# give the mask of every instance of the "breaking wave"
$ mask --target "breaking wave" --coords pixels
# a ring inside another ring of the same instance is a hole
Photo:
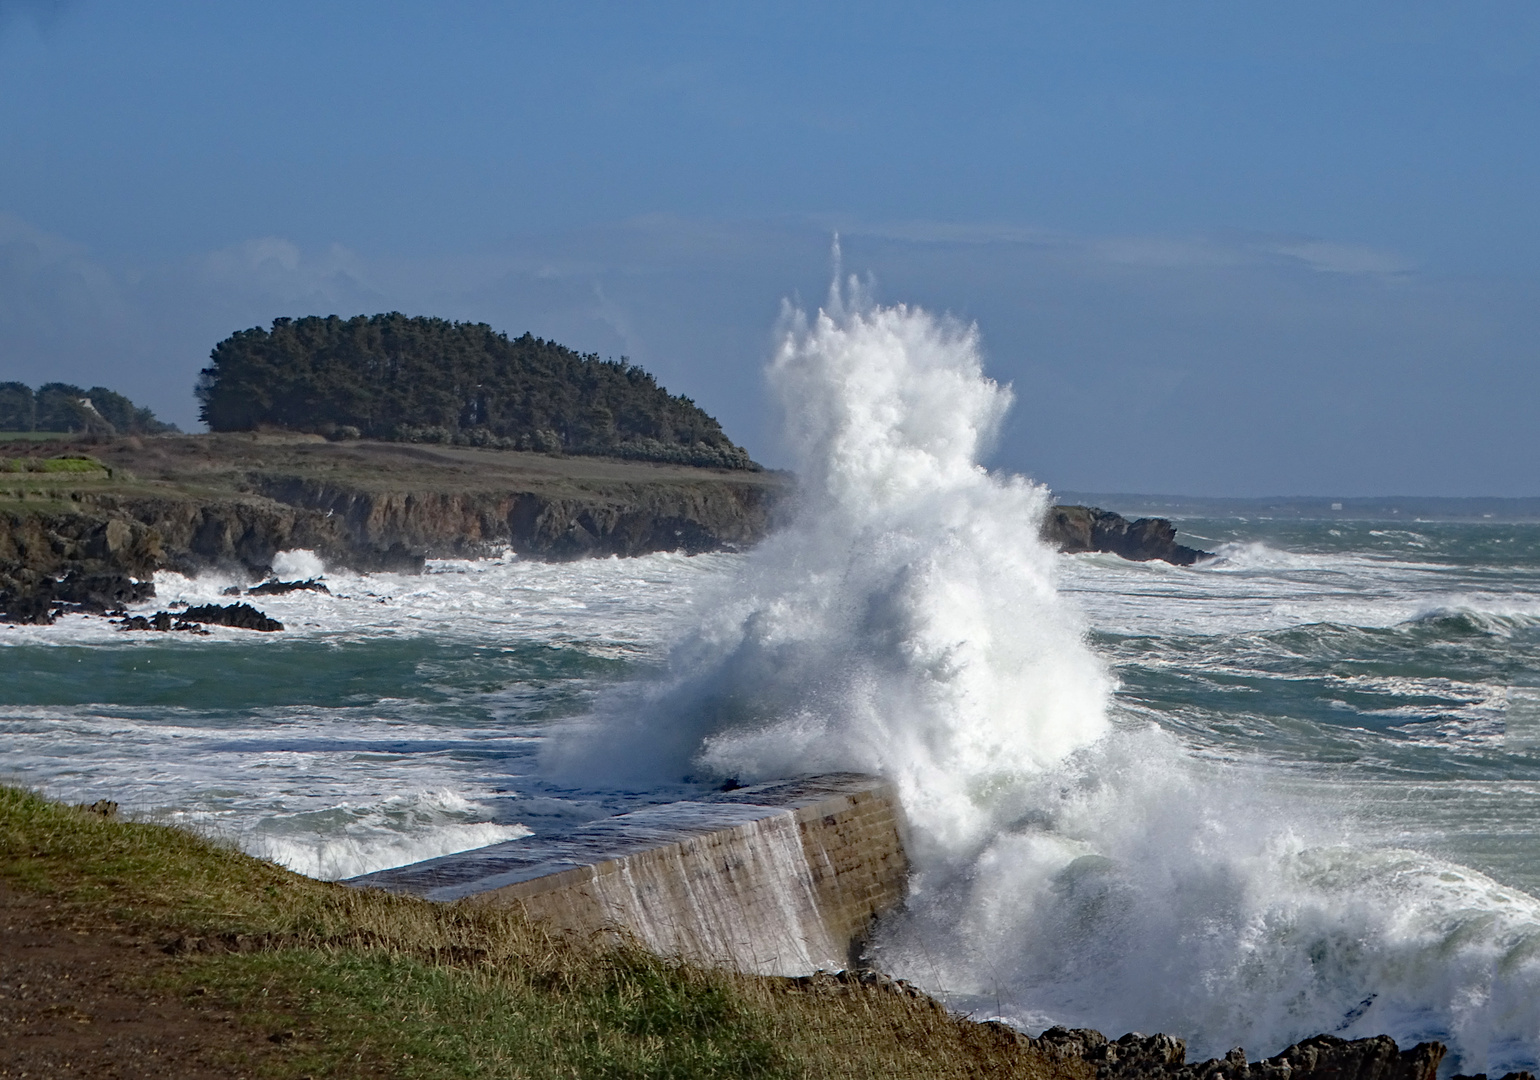
[[[698,602],[695,628],[673,652],[665,679],[633,686],[551,750],[551,765],[594,782],[631,783],[684,775],[754,779],[838,769],[880,772],[898,785],[914,832],[912,898],[905,914],[887,921],[874,949],[882,966],[976,1012],[992,1012],[1034,1029],[1055,1023],[1176,1033],[1206,1056],[1243,1042],[1256,1057],[1318,1032],[1449,1041],[1455,1066],[1467,1072],[1533,1066],[1540,1029],[1540,902],[1468,869],[1366,839],[1345,808],[1302,798],[1265,760],[1217,762],[1129,713],[1109,714],[1114,680],[1087,643],[1080,617],[1055,590],[1056,557],[1036,539],[1047,493],[1025,479],[988,473],[978,462],[1012,398],[984,375],[976,330],[912,307],[870,304],[853,284],[813,317],[791,311],[769,377],[784,406],[801,485],[797,520],[751,555],[728,583]],[[1232,546],[1227,568],[1321,568],[1322,559]]]

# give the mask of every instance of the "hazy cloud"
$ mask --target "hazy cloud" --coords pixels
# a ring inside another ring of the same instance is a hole
[[[1414,263],[1396,254],[1360,245],[1312,241],[1272,245],[1270,251],[1298,260],[1315,270],[1330,273],[1357,274],[1394,274],[1410,272],[1416,268]]]

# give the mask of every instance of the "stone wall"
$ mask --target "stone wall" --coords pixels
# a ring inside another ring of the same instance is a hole
[[[760,785],[645,809],[586,824],[561,835],[530,837],[353,879],[350,883],[449,901],[475,897],[480,902],[514,905],[556,929],[586,933],[611,929],[630,934],[657,953],[764,974],[794,974],[845,968],[859,951],[876,916],[903,903],[906,882],[902,813],[892,787],[869,776],[838,775]]]

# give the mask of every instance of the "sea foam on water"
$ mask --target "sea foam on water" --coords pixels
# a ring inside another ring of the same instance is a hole
[[[693,629],[673,651],[665,678],[628,689],[552,751],[557,767],[579,766],[587,782],[706,775],[750,780],[844,769],[877,772],[897,783],[912,826],[912,902],[881,928],[874,950],[879,964],[965,1007],[1039,1029],[1052,1023],[1176,1033],[1206,1056],[1243,1044],[1256,1058],[1316,1032],[1449,1041],[1454,1065],[1467,1071],[1533,1066],[1540,1037],[1540,903],[1471,870],[1369,840],[1354,828],[1350,813],[1264,758],[1213,760],[1112,703],[1113,678],[1086,643],[1080,616],[1055,591],[1056,556],[1037,537],[1048,493],[1024,479],[989,473],[978,463],[1012,396],[983,375],[977,330],[914,308],[870,304],[853,284],[812,318],[791,310],[769,377],[784,407],[799,483],[796,519],[749,556],[726,587],[705,590]]]

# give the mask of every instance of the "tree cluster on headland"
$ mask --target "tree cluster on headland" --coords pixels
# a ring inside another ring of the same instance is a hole
[[[648,372],[624,360],[606,360],[527,334],[514,340],[484,324],[388,313],[374,316],[278,318],[268,330],[258,327],[236,333],[216,346],[197,386],[201,417],[214,432],[277,429],[317,433],[330,437],[440,443],[741,469],[756,469],[747,452],[727,438],[719,423],[686,397],[668,394]]]
[[[84,389],[71,384],[56,382],[44,384],[36,390],[21,382],[0,382],[0,431],[70,433],[100,435],[132,435],[157,434],[178,431],[175,426],[158,420],[150,409],[137,406],[124,395],[100,386]]]

